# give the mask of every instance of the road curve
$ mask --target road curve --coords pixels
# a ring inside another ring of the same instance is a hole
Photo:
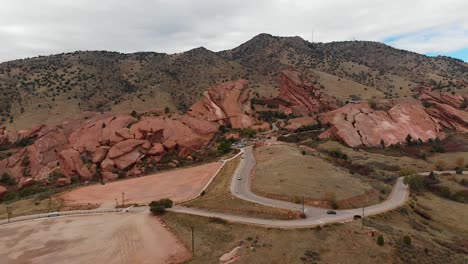
[[[362,215],[363,208],[354,209],[340,210],[335,210],[336,215],[328,215],[326,209],[309,206],[305,206],[304,209],[307,219],[286,220],[262,219],[216,212],[206,210],[176,206],[169,211],[184,213],[209,217],[217,217],[233,222],[251,224],[268,227],[285,228],[298,228],[311,227],[328,223],[343,222],[353,220],[354,215]],[[302,211],[302,205],[289,202],[272,199],[256,195],[250,190],[251,174],[256,162],[252,150],[252,145],[241,150],[242,152],[240,163],[232,178],[230,189],[231,193],[238,198],[268,206],[292,210],[298,210]],[[409,195],[409,188],[403,182],[403,177],[399,177],[388,199],[381,203],[364,208],[364,214],[365,216],[374,215],[394,209],[404,204]]]

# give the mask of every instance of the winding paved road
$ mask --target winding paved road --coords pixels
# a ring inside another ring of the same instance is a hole
[[[176,206],[169,211],[212,217],[218,217],[229,221],[270,227],[289,228],[296,228],[311,227],[328,223],[343,222],[353,220],[354,215],[362,215],[363,208],[343,210],[335,210],[336,215],[331,215],[327,214],[328,209],[319,208],[310,206],[305,206],[304,210],[307,217],[306,219],[293,220],[284,220],[262,219],[222,213],[214,212],[206,210]],[[255,166],[256,161],[252,151],[252,145],[241,150],[243,154],[239,165],[232,178],[230,189],[232,194],[241,199],[260,204],[285,209],[302,211],[302,205],[289,202],[272,199],[256,195],[250,190],[251,173]],[[364,214],[365,216],[378,214],[384,212],[394,209],[404,204],[409,194],[409,188],[403,182],[403,176],[397,180],[397,181],[392,191],[387,200],[379,204],[369,206],[364,208]]]

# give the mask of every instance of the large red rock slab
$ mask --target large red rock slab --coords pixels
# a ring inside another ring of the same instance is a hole
[[[113,161],[117,167],[118,168],[121,170],[125,170],[126,169],[130,166],[136,163],[139,159],[141,155],[141,154],[138,149],[137,149],[132,150],[132,151],[119,156],[113,159]]]
[[[207,136],[211,138],[217,132],[219,128],[219,124],[214,122],[206,121],[208,120],[199,119],[192,117],[188,115],[185,115],[180,118],[180,121],[186,125],[190,128],[196,133],[200,135]]]
[[[137,147],[146,143],[148,142],[146,140],[132,139],[128,139],[117,143],[109,149],[108,153],[108,157],[112,159],[116,158],[125,154],[131,152],[137,148]]]
[[[254,123],[254,119],[248,115],[252,113],[250,102],[250,91],[248,88],[248,81],[244,80],[239,80],[237,81],[231,81],[219,84],[208,89],[204,94],[203,98],[197,102],[189,109],[188,114],[193,117],[204,120],[218,122],[221,124],[229,123],[234,129],[251,127]]]
[[[94,152],[94,150],[104,142],[110,142],[116,131],[123,128],[127,127],[127,125],[135,121],[135,118],[128,116],[117,116],[113,117],[108,117],[103,119],[97,120],[90,120],[83,125],[78,128],[71,134],[69,138],[70,144],[73,148],[82,151],[87,151]]]
[[[423,90],[418,99],[424,102],[435,103],[450,105],[451,107],[459,109],[462,104],[464,103],[465,99],[463,96],[459,95],[452,95],[451,93],[447,93],[438,91],[432,91],[425,89],[427,90]]]
[[[376,146],[380,145],[383,139],[385,145],[400,143],[404,143],[408,134],[414,139],[420,139],[424,141],[436,138],[444,138],[445,134],[442,130],[441,125],[427,113],[422,105],[417,102],[403,102],[395,105],[387,112],[372,109],[366,104],[358,104],[348,105],[331,112],[325,114],[321,116],[321,122],[330,124],[330,129],[322,134],[321,137],[330,136],[332,135],[352,147],[363,146]]]
[[[98,146],[93,154],[93,155],[92,159],[93,163],[99,163],[103,161],[107,155],[110,148],[109,146]]]
[[[468,112],[463,110],[457,109],[450,105],[438,103],[433,102],[433,107],[425,109],[429,114],[440,123],[443,128],[454,131],[464,133],[468,133]]]
[[[292,70],[283,70],[280,75],[280,95],[278,97],[291,104],[287,109],[287,112],[291,112],[300,115],[306,116],[310,113],[317,113],[337,109],[339,106],[338,102],[335,98],[323,93],[301,74],[300,72]]]
[[[60,153],[59,160],[60,168],[63,174],[69,177],[76,175],[80,176],[84,180],[91,180],[93,174],[84,164],[80,156],[80,152],[73,149],[66,149]]]
[[[199,149],[210,141],[213,135],[208,137],[204,136],[201,136],[189,127],[180,121],[159,117],[148,117],[132,125],[130,129],[132,133],[136,135],[137,138],[142,139],[148,138],[148,136],[152,137],[156,134],[161,134],[161,135],[159,140],[167,147],[168,142],[173,142],[183,148],[190,148]],[[172,147],[168,147],[169,149],[173,149]]]

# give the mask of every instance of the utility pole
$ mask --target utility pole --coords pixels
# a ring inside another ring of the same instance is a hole
[[[192,225],[191,229],[191,233],[192,243],[192,252],[193,254],[195,249],[194,244],[194,229]]]
[[[302,196],[302,209],[304,215],[305,213],[304,200],[304,196]]]
[[[362,229],[364,226],[364,206],[362,209]]]
[[[118,200],[116,197],[115,202],[116,206],[115,204],[116,213],[118,210]]]
[[[123,191],[122,193],[122,205],[123,209],[125,206],[124,201],[124,197],[125,193]]]
[[[7,206],[6,208],[7,214],[8,223],[10,223],[11,214],[12,214],[11,210],[12,208]]]

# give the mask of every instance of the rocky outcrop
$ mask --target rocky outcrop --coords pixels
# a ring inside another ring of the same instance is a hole
[[[6,188],[2,186],[0,186],[0,201],[7,193],[8,192]]]
[[[194,117],[186,116],[180,120],[161,117],[146,117],[138,120],[131,116],[123,115],[114,116],[109,113],[88,113],[54,126],[44,126],[31,132],[21,134],[31,137],[30,145],[20,149],[11,156],[0,161],[0,174],[5,172],[16,178],[20,188],[26,179],[47,183],[50,174],[55,171],[59,171],[63,174],[64,178],[54,183],[61,185],[68,184],[73,176],[84,181],[96,179],[113,180],[121,174],[128,175],[138,175],[142,173],[141,164],[143,159],[147,159],[151,163],[161,162],[162,156],[169,152],[174,152],[180,157],[188,157],[195,151],[199,150],[210,142],[218,130],[218,124],[205,120],[198,120]],[[1,139],[11,145],[11,137],[3,128],[0,132]]]
[[[204,93],[203,98],[194,104],[188,111],[188,115],[195,118],[219,123],[220,124],[229,124],[233,129],[251,127],[254,123],[254,119],[249,116],[252,112],[250,101],[250,90],[247,88],[249,83],[245,80],[239,80],[237,81],[230,81],[211,87]]]
[[[262,121],[260,122],[256,122],[251,128],[258,132],[264,132],[270,130],[270,124],[267,122]]]
[[[421,100],[430,100],[432,105],[424,107],[418,100],[395,100],[392,107],[386,112],[382,110],[372,110],[368,104],[360,104],[348,105],[320,116],[321,122],[330,124],[330,128],[319,136],[323,138],[333,136],[352,147],[363,146],[376,146],[380,145],[382,141],[387,146],[393,144],[402,143],[406,142],[407,135],[410,135],[412,139],[425,141],[437,138],[441,139],[445,137],[444,129],[447,129],[455,132],[468,133],[468,112],[454,108],[452,105],[458,105],[456,98],[448,104],[442,103],[451,97],[445,94],[435,96],[431,96],[425,95]]]
[[[239,252],[242,247],[241,246],[237,246],[229,252],[225,254],[220,257],[219,262],[221,264],[230,264],[236,262],[240,257],[240,252]]]
[[[281,72],[280,79],[280,93],[279,98],[290,103],[290,107],[283,107],[282,111],[286,113],[293,113],[297,115],[307,116],[308,115],[331,110],[337,109],[339,105],[336,99],[322,92],[309,81],[305,79],[301,73],[291,70],[285,70]]]
[[[59,162],[62,173],[67,176],[72,176],[77,175],[84,180],[91,180],[94,173],[84,164],[78,151],[73,149],[66,149],[60,153]]]
[[[419,101],[426,102],[430,104],[435,104],[435,103],[448,105],[454,108],[460,109],[462,105],[466,100],[467,99],[460,95],[452,95],[451,93],[447,93],[438,91],[431,91],[426,89],[422,91],[419,97]]]
[[[302,127],[312,125],[317,124],[316,118],[312,117],[301,117],[297,118],[289,119],[288,122],[289,123],[285,128],[290,131],[294,131]]]

